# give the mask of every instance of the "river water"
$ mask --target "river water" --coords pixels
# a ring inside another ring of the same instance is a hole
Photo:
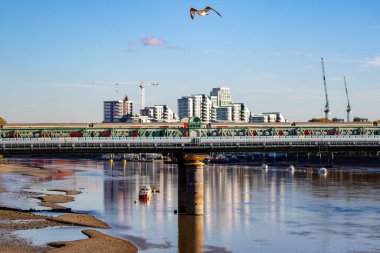
[[[21,185],[29,191],[45,192],[49,189],[81,189],[83,193],[74,197],[77,201],[64,204],[75,211],[93,214],[111,225],[113,229],[100,231],[118,237],[130,240],[138,246],[140,252],[299,252],[380,252],[380,168],[352,167],[348,166],[330,169],[327,175],[319,175],[314,168],[297,168],[295,173],[288,172],[285,167],[270,167],[267,172],[258,167],[239,165],[219,165],[211,167],[205,166],[204,173],[204,216],[184,216],[173,213],[177,208],[177,165],[158,162],[116,162],[112,165],[107,161],[79,160],[29,159],[25,160],[6,160],[12,162],[57,168],[63,172],[58,177],[38,182],[15,175],[0,175],[1,187],[12,189],[10,193],[0,193],[0,203],[16,207],[36,207],[36,201],[24,199],[16,202],[17,196],[11,193],[18,191]],[[20,236],[31,239],[36,244],[54,240],[69,240],[85,238],[80,232],[83,228],[51,228],[17,232]],[[139,188],[146,183],[160,189],[160,193],[155,194],[148,203],[137,201]]]

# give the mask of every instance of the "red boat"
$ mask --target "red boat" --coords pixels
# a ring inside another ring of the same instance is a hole
[[[140,190],[139,195],[139,199],[142,200],[149,200],[151,197],[151,193],[152,191],[149,185],[147,185],[143,186]]]

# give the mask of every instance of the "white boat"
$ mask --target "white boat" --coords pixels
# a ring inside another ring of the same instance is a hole
[[[139,194],[139,199],[144,200],[149,200],[151,197],[152,190],[150,186],[151,185],[145,185],[140,189]]]

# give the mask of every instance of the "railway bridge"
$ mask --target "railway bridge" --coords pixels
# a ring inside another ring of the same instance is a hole
[[[27,153],[117,153],[161,152],[191,153],[265,151],[329,151],[352,150],[377,150],[379,145],[378,140],[380,136],[380,127],[372,123],[281,123],[262,124],[244,123],[215,123],[203,124],[198,117],[192,117],[185,123],[151,123],[133,124],[129,123],[99,124],[93,123],[87,124],[6,124],[0,128],[0,154]]]
[[[0,127],[0,155],[14,154],[61,153],[176,153],[179,159],[178,191],[179,213],[195,214],[196,215],[203,214],[203,161],[210,152],[261,152],[290,151],[301,152],[368,151],[380,151],[380,127],[371,123],[288,123],[266,124],[232,124],[222,123],[203,124],[199,118],[195,117],[184,123],[122,124],[8,124]]]

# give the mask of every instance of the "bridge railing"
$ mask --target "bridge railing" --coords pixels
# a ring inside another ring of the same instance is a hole
[[[186,140],[199,139],[200,141],[205,140],[252,140],[256,139],[257,140],[262,139],[266,140],[279,139],[322,139],[379,139],[380,136],[374,135],[342,135],[330,136],[325,136],[218,136],[196,137],[193,138],[189,137],[71,137],[49,138],[0,138],[0,143],[9,142],[16,142],[39,141],[102,141],[131,141],[152,140],[156,141],[161,140]]]
[[[380,136],[326,136],[322,137],[310,136],[306,137],[292,136],[281,137],[265,136],[256,137],[242,136],[227,136],[219,137],[165,137],[167,138],[139,137],[130,138],[122,137],[111,137],[105,138],[101,137],[63,138],[32,138],[0,139],[0,153],[13,152],[47,152],[49,151],[58,152],[155,152],[180,151],[187,150],[195,152],[200,150],[204,152],[211,151],[235,151],[246,150],[250,151],[277,150],[317,150],[333,148],[343,150],[357,150],[357,148],[367,148],[380,150]]]

